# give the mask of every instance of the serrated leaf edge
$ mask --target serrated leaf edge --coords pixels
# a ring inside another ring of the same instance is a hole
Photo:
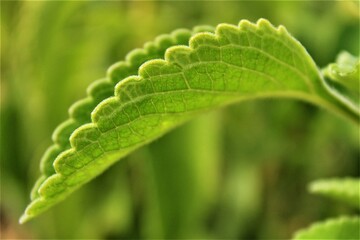
[[[130,84],[134,81],[140,81],[146,74],[146,66],[160,62],[166,64],[171,61],[171,52],[181,48],[184,50],[194,50],[194,40],[203,33],[198,33],[191,37],[189,46],[175,46],[166,50],[165,56],[165,60],[159,59],[150,60],[141,65],[138,72],[139,75],[135,77],[134,76],[126,78],[115,86],[115,96],[107,99],[98,105],[91,114],[91,118],[92,122],[81,126],[72,133],[70,139],[71,149],[63,152],[55,159],[54,166],[56,173],[45,180],[41,185],[38,192],[40,196],[28,206],[24,214],[20,219],[20,223],[23,223],[33,217],[30,209],[36,208],[36,204],[44,200],[42,195],[47,187],[47,184],[51,182],[56,185],[56,181],[60,180],[69,176],[62,175],[58,168],[61,162],[61,156],[72,152],[76,150],[76,139],[78,134],[85,129],[92,128],[97,128],[98,112],[100,108],[118,96],[119,92],[117,90],[128,84]],[[255,30],[258,28],[266,28],[281,35],[286,35],[290,41],[294,41],[296,46],[300,48],[306,56],[309,57],[304,60],[308,61],[313,68],[317,69],[311,58],[301,44],[289,34],[283,26],[276,28],[273,26],[266,19],[260,19],[256,24],[256,25],[246,20],[241,20],[238,26],[227,24],[219,24],[216,28],[215,34],[208,33],[207,36],[212,36],[216,38],[219,34],[221,27],[225,26],[231,28],[235,28],[240,29],[247,26],[247,30],[251,29]],[[304,100],[310,100],[300,94],[298,97]],[[129,151],[147,142],[147,141],[133,147]],[[57,202],[66,196],[62,196],[54,202]],[[319,105],[325,105],[329,104],[325,101]],[[79,185],[73,188],[71,192],[81,186]],[[314,74],[320,75],[316,69]],[[319,99],[311,100],[315,102],[320,101]]]

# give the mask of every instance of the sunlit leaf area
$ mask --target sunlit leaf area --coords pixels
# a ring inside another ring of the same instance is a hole
[[[296,238],[350,238],[358,234],[360,153],[359,96],[359,4],[353,1],[128,1],[1,1],[1,162],[0,229],[1,239],[289,239],[297,232]]]

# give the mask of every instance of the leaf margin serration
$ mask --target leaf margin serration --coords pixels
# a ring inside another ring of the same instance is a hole
[[[137,48],[131,51],[125,56],[125,60],[116,63],[110,66],[107,71],[107,77],[99,79],[91,83],[86,90],[87,94],[85,98],[78,100],[69,107],[69,118],[57,126],[52,135],[53,144],[47,148],[40,161],[40,169],[41,175],[37,180],[31,192],[31,200],[37,199],[39,188],[46,178],[55,173],[55,170],[53,165],[56,158],[61,153],[71,148],[70,141],[71,133],[83,124],[91,122],[91,112],[100,102],[109,97],[113,96],[114,92],[114,88],[117,83],[121,81],[135,71],[136,73],[139,66],[144,62],[142,58],[147,58],[151,59],[153,55],[160,55],[164,53],[166,49],[170,46],[187,42],[192,35],[199,32],[208,31],[213,31],[214,27],[206,25],[195,26],[192,30],[182,28],[174,30],[169,34],[162,34],[156,37],[154,41],[149,41],[145,43],[143,48]],[[105,90],[105,96],[99,95],[99,89],[104,93],[104,87],[108,89]],[[86,119],[82,119],[84,110],[87,110],[85,116]]]
[[[68,175],[61,170],[65,163],[61,162],[62,157],[72,153],[78,148],[77,138],[86,132],[99,127],[99,123],[97,119],[97,115],[102,106],[111,107],[109,103],[113,99],[122,95],[109,98],[97,105],[91,115],[92,122],[81,126],[73,132],[70,138],[71,149],[61,153],[54,162],[56,174],[51,176],[40,186],[39,191],[40,198],[35,199],[28,207],[23,216],[21,217],[20,222],[24,222],[34,217],[31,212],[41,207],[45,208],[42,203],[47,197],[49,203],[46,208],[62,199],[68,194],[83,184],[91,179],[85,181],[75,187],[70,185],[73,189],[65,195],[60,196],[57,200],[51,199],[51,196],[60,192],[55,188],[65,181],[64,176]],[[302,45],[288,33],[286,29],[282,26],[275,28],[266,19],[260,19],[256,24],[256,25],[245,20],[242,20],[237,27],[233,25],[225,24],[219,24],[216,28],[215,34],[206,36],[217,36],[222,26],[239,29],[244,26],[250,29],[255,29],[262,27],[268,30],[274,31],[278,34],[284,34],[288,37],[286,41],[292,41],[296,47],[299,47],[307,57],[305,59],[311,67],[313,72],[311,73],[319,77],[319,74],[315,64]],[[115,86],[115,96],[118,89],[122,88],[133,81],[139,81],[145,72],[146,67],[158,63],[168,63],[171,59],[171,52],[176,52],[175,49],[181,49],[187,51],[188,49],[192,50],[194,39],[202,33],[198,33],[191,37],[189,46],[177,46],[167,49],[165,55],[165,60],[161,59],[150,60],[140,66],[137,77],[132,76],[125,79]],[[297,97],[295,91],[292,96],[293,97],[315,102],[322,100],[316,99],[308,99],[300,94]],[[108,165],[100,165],[101,170],[96,173],[92,178],[96,176],[106,169]],[[137,145],[126,150],[124,154],[116,157],[121,157],[129,152],[134,148],[138,147]],[[325,101],[318,105],[321,105],[332,108],[326,105],[329,104]],[[142,145],[152,140],[150,139],[139,145]],[[281,97],[290,97],[285,94]],[[321,88],[319,82],[319,86],[314,86],[317,88]],[[109,165],[116,161],[106,163]],[[97,134],[93,132],[90,134]],[[82,168],[88,168],[86,166]]]

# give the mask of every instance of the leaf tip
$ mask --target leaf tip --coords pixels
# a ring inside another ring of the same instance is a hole
[[[21,217],[20,217],[18,222],[20,223],[18,224],[23,224],[27,222],[32,218],[34,217],[29,215],[25,212]]]
[[[27,221],[28,217],[25,213],[20,217],[18,222],[20,223],[18,224],[23,224]]]
[[[18,222],[20,223],[18,224],[23,224],[27,222],[36,216],[34,214],[30,214],[32,213],[32,209],[34,205],[35,201],[36,202],[38,201],[36,200],[32,202],[31,202],[26,208],[24,212],[20,217]]]

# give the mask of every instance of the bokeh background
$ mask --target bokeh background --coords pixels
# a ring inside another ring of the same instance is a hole
[[[223,22],[236,24],[242,19],[256,20],[261,17],[269,19],[274,25],[283,24],[308,50],[321,68],[333,60],[340,50],[346,50],[355,55],[359,55],[359,4],[353,1],[159,1],[108,1],[102,2],[68,1],[1,1],[1,238],[42,239],[79,239],[83,238],[102,239],[194,238],[213,239],[287,239],[298,229],[307,226],[314,221],[337,215],[356,213],[340,203],[307,194],[307,184],[314,179],[333,177],[359,176],[359,128],[352,123],[305,103],[272,99],[238,104],[203,115],[120,161],[102,175],[73,194],[66,200],[27,224],[19,225],[17,221],[29,200],[29,193],[39,173],[39,161],[42,154],[51,143],[51,135],[54,128],[67,117],[67,110],[71,103],[85,96],[85,89],[92,81],[103,77],[111,64],[124,59],[126,53],[163,33],[168,33],[177,28],[189,28],[201,24],[215,25]]]

